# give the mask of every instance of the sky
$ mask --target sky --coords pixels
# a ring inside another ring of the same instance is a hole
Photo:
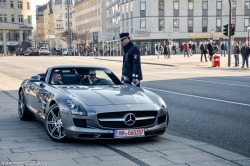
[[[32,21],[34,28],[36,25],[35,26],[36,22],[35,16],[36,14],[36,5],[41,5],[45,4],[50,0],[31,0],[31,3],[32,17],[33,18]]]

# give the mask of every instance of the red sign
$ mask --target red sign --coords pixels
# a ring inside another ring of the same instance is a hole
[[[144,33],[146,34],[136,34],[133,36],[138,37],[148,37],[150,35],[148,34]]]

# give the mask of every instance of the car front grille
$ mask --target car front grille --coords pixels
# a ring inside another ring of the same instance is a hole
[[[104,113],[100,113],[97,115],[98,121],[101,127],[105,128],[114,129],[124,129],[135,128],[148,127],[152,126],[155,122],[156,117],[157,115],[157,111],[131,111],[129,112],[116,112]],[[128,116],[131,114],[135,117],[134,121],[136,121],[132,124],[129,124],[125,122],[127,117],[127,121],[129,118]]]

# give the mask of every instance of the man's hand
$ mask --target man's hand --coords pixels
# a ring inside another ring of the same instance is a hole
[[[132,81],[132,85],[136,85],[135,86],[139,83],[139,80],[137,79],[133,79]]]

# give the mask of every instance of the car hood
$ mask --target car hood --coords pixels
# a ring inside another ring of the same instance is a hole
[[[144,92],[141,88],[130,85],[121,85],[117,86],[91,86],[71,87],[64,87],[63,89],[86,104],[90,106],[111,105],[133,104],[152,104],[153,102]]]

